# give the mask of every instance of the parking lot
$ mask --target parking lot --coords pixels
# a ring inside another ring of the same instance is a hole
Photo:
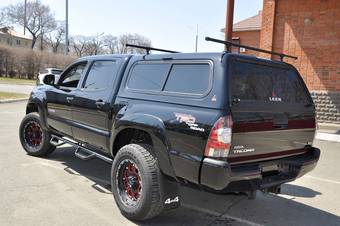
[[[243,196],[228,196],[214,195],[182,187],[183,205],[180,209],[169,211],[154,219],[141,223],[131,222],[122,216],[115,204],[110,189],[109,181],[110,173],[110,165],[99,160],[82,161],[76,158],[70,147],[61,147],[47,159],[35,158],[26,155],[20,145],[18,137],[18,128],[25,111],[25,102],[0,104],[0,143],[1,147],[0,168],[0,176],[2,180],[0,187],[0,225],[161,225],[340,225],[340,143],[335,143],[316,140],[315,145],[322,150],[321,159],[316,169],[301,179],[283,186],[281,195],[264,195],[259,192],[256,200],[249,200]],[[190,197],[185,195],[190,193]]]

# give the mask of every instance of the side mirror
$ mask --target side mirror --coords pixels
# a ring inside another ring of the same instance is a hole
[[[55,76],[53,74],[49,74],[45,76],[43,80],[43,83],[47,85],[55,86]]]

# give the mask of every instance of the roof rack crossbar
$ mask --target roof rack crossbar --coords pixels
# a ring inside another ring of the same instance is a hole
[[[152,50],[155,51],[163,52],[172,53],[180,53],[180,52],[169,50],[164,49],[156,48],[145,46],[136,45],[132,44],[127,44],[124,46],[128,47],[131,47],[136,48],[145,49],[147,53],[148,56]]]
[[[218,43],[223,44],[229,47],[232,46],[243,48],[250,50],[251,50],[255,51],[269,54],[279,56],[282,62],[285,57],[290,58],[297,60],[298,58],[294,56],[288,55],[281,53],[270,51],[254,47],[250,46],[248,46],[231,42],[232,41],[227,41],[216,39],[210,37],[206,37],[205,40],[208,41],[214,42]]]

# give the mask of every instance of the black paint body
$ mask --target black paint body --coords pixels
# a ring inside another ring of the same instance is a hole
[[[64,90],[59,87],[44,85],[34,89],[29,100],[28,110],[32,105],[37,106],[46,128],[54,133],[71,138],[113,158],[115,154],[114,145],[117,137],[127,129],[136,129],[146,132],[151,137],[154,150],[163,174],[180,182],[187,182],[218,191],[254,190],[263,188],[265,176],[261,174],[263,165],[272,164],[279,166],[278,173],[288,177],[283,179],[276,175],[270,185],[272,186],[281,184],[293,179],[313,169],[319,157],[319,151],[309,146],[313,140],[315,131],[315,109],[313,103],[308,106],[274,103],[266,103],[262,105],[251,103],[240,103],[236,105],[231,104],[229,82],[231,60],[238,58],[260,64],[268,64],[295,70],[293,66],[280,62],[275,62],[248,56],[225,53],[201,53],[199,54],[162,54],[142,56],[128,55],[116,55],[85,57],[76,61],[73,65],[82,62],[87,63],[77,88]],[[167,62],[188,63],[203,62],[209,64],[211,68],[209,90],[203,95],[174,94],[162,92],[148,92],[129,89],[126,85],[130,75],[131,69],[138,62]],[[210,132],[214,124],[219,118],[231,114],[234,124],[233,128],[232,147],[227,159],[215,159],[204,157],[204,152]],[[100,99],[101,91],[85,91],[82,86],[92,63],[99,60],[116,60],[120,67],[115,80],[110,82],[110,91],[105,99]],[[178,120],[176,113],[194,116],[197,124],[201,131],[193,130],[185,123]],[[242,145],[246,148],[254,148],[255,152],[243,153],[234,153],[233,146]],[[243,181],[249,182],[252,186],[243,186]],[[240,181],[239,187],[231,182]],[[279,123],[283,117],[286,124]],[[291,171],[290,166],[297,166]]]

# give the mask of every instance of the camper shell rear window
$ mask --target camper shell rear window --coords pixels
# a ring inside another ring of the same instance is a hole
[[[236,99],[240,101],[266,101],[273,102],[296,103],[310,103],[310,100],[308,92],[303,83],[303,81],[298,73],[294,70],[287,67],[281,67],[281,66],[244,61],[235,59],[231,61],[230,79],[231,83],[231,99],[234,100]]]

